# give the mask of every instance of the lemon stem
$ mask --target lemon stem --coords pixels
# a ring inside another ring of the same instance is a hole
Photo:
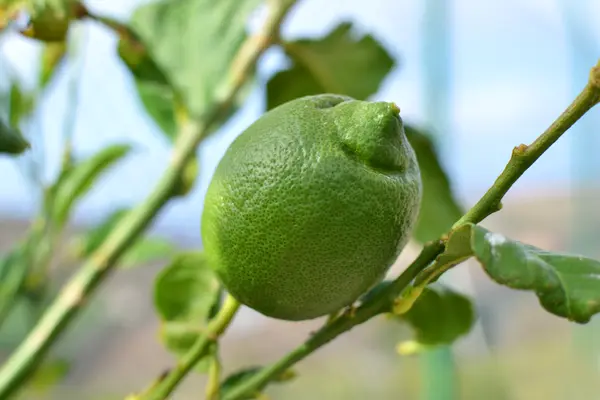
[[[359,306],[353,315],[343,314],[334,320],[327,323],[304,343],[273,364],[264,368],[256,374],[234,387],[223,395],[223,400],[240,400],[260,391],[280,374],[338,336],[388,309],[402,292],[411,285],[412,281],[444,251],[444,240],[441,238],[425,245],[420,254],[399,277],[394,280],[388,287]],[[563,113],[530,146],[522,145],[516,147],[507,166],[491,187],[477,203],[462,217],[454,224],[452,230],[468,223],[478,223],[501,208],[501,200],[511,187],[536,160],[549,148],[579,119],[595,105],[600,102],[600,62],[591,70],[589,82]],[[426,285],[421,279],[417,291]],[[429,278],[437,276],[434,272]],[[448,237],[447,233],[442,237]],[[416,300],[411,298],[412,303]]]
[[[222,116],[230,110],[239,91],[252,72],[258,59],[271,44],[283,20],[296,0],[272,0],[268,2],[269,9],[265,23],[256,35],[250,36],[241,47],[232,65],[230,72],[231,77],[225,90],[219,91],[213,107],[201,120],[188,122],[180,128],[173,150],[170,164],[149,196],[119,223],[100,247],[65,285],[34,328],[0,369],[0,399],[10,399],[20,387],[31,375],[53,345],[74,319],[93,292],[109,275],[125,252],[153,221],[165,205],[174,196],[174,191],[185,168],[194,155],[199,144],[212,130]]]

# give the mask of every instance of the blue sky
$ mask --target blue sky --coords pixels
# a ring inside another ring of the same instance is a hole
[[[530,0],[495,2],[475,2],[471,0],[454,0],[452,4],[452,48],[450,129],[444,142],[444,162],[454,179],[455,188],[461,198],[471,199],[487,188],[506,163],[513,145],[533,140],[569,103],[575,90],[574,85],[583,86],[588,74],[573,67],[572,56],[575,49],[569,41],[561,7],[567,7],[567,1]],[[148,194],[159,177],[169,156],[168,145],[140,105],[127,70],[115,55],[115,36],[98,26],[89,24],[84,33],[87,37],[75,137],[76,150],[81,154],[88,154],[110,143],[124,141],[133,142],[137,150],[119,169],[101,182],[77,210],[76,218],[81,221],[95,221],[118,206],[138,203]],[[296,9],[284,30],[286,38],[324,34],[342,19],[355,21],[360,31],[373,33],[399,61],[399,66],[387,79],[375,98],[393,101],[400,105],[405,121],[426,124],[423,102],[423,69],[421,63],[422,1],[362,0],[304,0]],[[234,119],[225,126],[220,134],[205,142],[201,149],[202,173],[196,189],[190,197],[173,202],[159,218],[157,227],[192,238],[199,237],[199,224],[203,195],[213,170],[230,142],[263,111],[263,93],[258,89]],[[586,136],[575,144],[581,148],[600,148],[600,137],[592,126],[600,126],[600,116],[598,111],[584,120],[577,131],[558,142],[524,177],[513,190],[513,194],[526,193],[531,185],[541,188],[569,185],[572,160],[584,157],[579,153],[573,156],[574,134]],[[50,88],[40,110],[41,124],[49,163],[56,165],[59,139],[66,111],[69,75],[65,74]],[[0,190],[0,208],[5,215],[29,216],[35,205],[15,163],[3,157],[0,161],[2,176]],[[579,65],[592,66],[600,54],[600,26],[592,21],[592,16],[600,14],[600,2],[589,0],[569,3],[578,25],[588,37],[587,48],[579,52]],[[26,81],[35,71],[36,46],[24,39],[12,38],[2,45],[2,52]],[[94,10],[125,19],[139,2],[131,0],[97,0],[87,2]],[[260,66],[261,82],[282,63],[280,54],[271,50]],[[57,172],[55,167],[45,171],[48,178]],[[599,164],[594,158],[589,158],[596,171]]]

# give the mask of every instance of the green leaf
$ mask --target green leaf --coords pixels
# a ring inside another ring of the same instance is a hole
[[[221,383],[220,392],[223,396],[230,390],[244,381],[248,379],[260,371],[262,367],[258,366],[253,366],[242,369],[231,374]],[[245,397],[241,397],[240,400],[248,400],[256,398],[256,396],[249,396]]]
[[[77,162],[60,176],[51,192],[51,200],[54,221],[61,226],[66,223],[74,205],[80,199],[87,194],[97,180],[113,166],[130,152],[132,146],[121,144],[109,146],[101,150],[92,156],[82,161]]]
[[[10,95],[10,108],[9,123],[11,126],[18,127],[21,120],[30,115],[34,108],[35,102],[33,96],[23,93],[20,87],[17,83],[13,82],[11,86]]]
[[[527,290],[535,292],[543,308],[553,314],[580,323],[588,323],[592,316],[600,312],[600,261],[577,255],[549,252],[521,242],[511,240],[498,233],[493,233],[479,226],[471,225],[471,247],[477,259],[491,278],[498,283],[514,289]]]
[[[135,80],[136,87],[141,101],[148,113],[154,120],[158,126],[166,135],[169,139],[174,140],[177,129],[176,123],[175,104],[175,94],[166,77],[153,60],[149,57],[148,53],[141,43],[134,37],[132,32],[125,31],[129,33],[121,35],[118,46],[118,52],[121,58],[130,70]]]
[[[121,259],[120,266],[126,268],[142,265],[172,257],[178,251],[177,247],[170,242],[161,238],[151,237],[141,237],[129,247]],[[120,223],[130,210],[127,208],[122,208],[116,210],[112,213],[101,223],[92,229],[74,239],[70,246],[70,250],[75,258],[82,260],[88,257],[99,248],[118,223]]]
[[[463,295],[439,283],[433,283],[425,288],[422,293],[409,310],[397,318],[407,323],[414,329],[416,341],[424,345],[437,345],[450,344],[470,331],[475,321],[475,314],[470,300]]]
[[[235,387],[251,377],[260,371],[263,368],[259,366],[253,366],[242,369],[231,374],[221,383],[220,392],[224,398],[226,393]],[[286,382],[296,377],[296,373],[292,370],[287,370],[279,376],[272,380],[271,382],[278,383]],[[240,400],[248,400],[258,398],[255,394],[250,396],[238,398]]]
[[[463,225],[451,232],[445,247],[444,252],[437,256],[433,268],[446,270],[465,261],[474,255],[470,243],[471,229],[469,225]]]
[[[60,382],[67,374],[71,368],[69,364],[66,360],[58,359],[43,363],[35,372],[32,377],[28,387],[38,391],[43,391],[48,389]]]
[[[267,82],[267,109],[271,109],[279,105],[299,97],[323,93],[332,93],[346,95],[363,101],[378,91],[382,81],[395,65],[394,60],[376,39],[370,35],[359,37],[352,34],[352,23],[344,22],[331,31],[327,36],[319,39],[304,39],[285,42],[281,45],[293,63],[289,69],[278,72]]]
[[[416,154],[420,168],[423,187],[423,194],[419,216],[412,236],[418,241],[422,243],[437,239],[443,234],[449,231],[452,226],[464,213],[462,208],[454,197],[448,176],[440,164],[434,144],[428,135],[411,126],[405,126],[405,131],[408,139]]]
[[[180,357],[186,353],[206,327],[208,320],[213,316],[220,305],[221,293],[220,283],[214,272],[209,266],[203,253],[197,252],[188,252],[178,255],[157,277],[154,289],[154,304],[161,320],[161,338],[169,350]],[[204,369],[207,365],[202,365],[200,369]]]
[[[226,84],[229,77],[227,73],[234,58],[246,37],[246,23],[251,12],[260,4],[260,0],[250,0],[242,2],[235,0],[214,1],[210,0],[163,0],[144,5],[135,11],[130,22],[131,27],[160,71],[164,73],[167,81],[192,117],[200,117],[212,107],[221,86]]]
[[[0,118],[0,153],[5,153],[13,155],[21,154],[30,147],[29,142],[23,137],[19,131],[9,126],[5,121]]]

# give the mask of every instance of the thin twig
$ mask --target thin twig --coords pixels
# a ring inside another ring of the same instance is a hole
[[[242,382],[224,394],[223,400],[240,400],[260,391],[279,374],[289,368],[341,334],[379,314],[404,290],[409,286],[412,280],[444,251],[444,242],[440,240],[425,246],[418,258],[385,290],[374,296],[362,305],[353,313],[344,314],[333,321],[324,325],[318,332],[301,345],[270,366],[264,368],[253,376]],[[592,70],[589,82],[580,94],[552,125],[529,146],[522,145],[515,148],[511,159],[506,168],[487,192],[452,228],[456,229],[466,223],[478,223],[500,208],[500,201],[521,175],[565,132],[600,100],[600,62]],[[418,292],[418,287],[416,291],[409,291],[408,297]]]
[[[189,372],[207,353],[211,347],[225,331],[233,319],[240,305],[232,296],[228,295],[217,315],[209,324],[204,335],[199,338],[185,356],[154,388],[141,398],[144,400],[161,400],[166,399]]]

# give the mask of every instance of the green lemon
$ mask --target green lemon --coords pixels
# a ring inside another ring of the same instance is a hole
[[[243,304],[269,317],[286,320],[307,320],[326,315],[351,304],[362,294],[381,280],[408,241],[419,210],[422,188],[416,156],[405,135],[398,107],[392,103],[359,101],[344,96],[325,94],[296,99],[269,111],[247,128],[230,146],[217,167],[207,191],[202,219],[202,239],[208,259],[230,294]]]

